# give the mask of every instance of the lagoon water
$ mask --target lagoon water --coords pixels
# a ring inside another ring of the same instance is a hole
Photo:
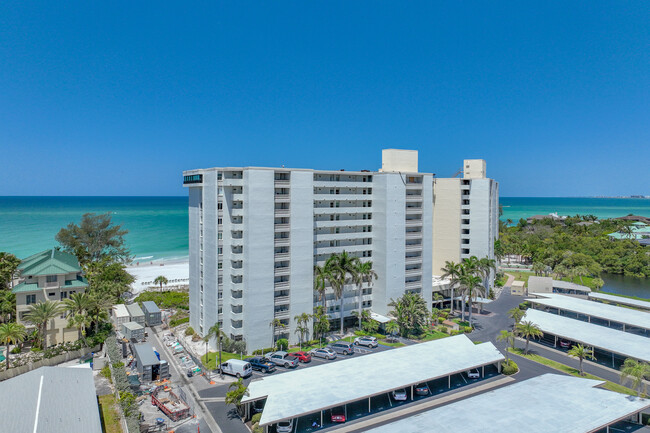
[[[55,234],[63,227],[72,222],[78,223],[85,212],[111,212],[114,221],[130,231],[126,240],[136,260],[145,261],[186,257],[188,253],[188,197],[0,197],[0,251],[8,251],[22,258],[56,245]],[[502,220],[510,219],[514,221],[532,215],[556,212],[561,215],[592,214],[602,218],[622,216],[632,213],[650,217],[650,199],[568,198],[545,198],[503,197],[499,200],[503,206]],[[615,276],[604,276],[606,283],[604,290],[637,296],[650,297],[650,284],[644,280]]]

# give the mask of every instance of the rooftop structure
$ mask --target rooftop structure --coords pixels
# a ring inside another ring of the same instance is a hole
[[[115,322],[118,327],[124,323],[131,321],[129,312],[124,304],[117,304],[112,307],[112,312],[115,319]]]
[[[463,334],[438,340],[408,346],[299,370],[283,374],[268,376],[251,382],[248,388],[250,394],[242,399],[242,403],[267,398],[259,425],[266,425],[335,407],[430,380],[445,377],[474,368],[501,362],[504,358],[492,343],[484,343],[476,345]],[[302,393],[299,399],[295,398],[296,390],[300,388],[309,383],[311,388],[319,391]],[[396,365],[403,365],[398,374],[388,374]]]
[[[450,431],[450,421],[455,420],[466,432],[496,433],[525,431],[529,433],[562,433],[593,432],[626,418],[638,418],[637,414],[650,408],[650,400],[637,398],[598,388],[604,382],[555,374],[547,374],[520,382],[400,420],[367,430],[373,433],[414,433],[444,431]]]
[[[156,304],[152,301],[143,301],[142,305],[145,315],[145,321],[148,326],[156,326],[162,323],[161,311]]]
[[[144,313],[138,304],[135,303],[126,305],[130,318],[130,320],[138,323],[143,326],[145,325],[145,315]]]
[[[102,429],[96,395],[92,371],[88,368],[43,367],[0,382],[0,398],[2,402],[2,416],[0,416],[0,432],[54,433],[102,433]]]
[[[625,358],[628,357],[643,361],[650,362],[650,344],[646,337],[636,335],[582,321],[556,315],[537,310],[528,309],[524,319],[534,323],[545,333],[591,347],[600,348],[607,352],[616,354]]]
[[[68,253],[55,249],[46,250],[23,259],[18,268],[22,275],[35,276],[41,276],[74,273],[82,271],[77,259],[73,254]]]
[[[623,297],[621,296],[610,295],[603,293],[596,293],[594,292],[589,294],[589,299],[614,303],[630,306],[645,310],[650,310],[650,302],[646,301]]]
[[[623,330],[628,330],[632,327],[640,329],[646,334],[650,331],[650,313],[591,301],[563,295],[553,294],[542,294],[543,298],[531,299],[527,299],[535,308],[556,309],[560,315],[566,315],[566,312],[571,312],[579,316],[583,315],[589,321],[595,318],[606,322],[605,325],[611,326],[614,324],[619,324],[623,325]]]
[[[557,293],[587,295],[592,290],[588,287],[570,282],[552,279],[551,277],[530,276],[528,280],[528,293],[538,293],[542,294],[547,293]]]

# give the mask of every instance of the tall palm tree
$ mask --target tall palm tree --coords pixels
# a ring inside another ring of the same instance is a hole
[[[540,275],[544,272],[545,268],[545,265],[541,262],[539,262],[535,261],[537,262],[533,262],[532,269],[536,276]]]
[[[43,349],[47,347],[47,326],[49,321],[57,317],[62,311],[60,303],[56,301],[44,301],[30,306],[29,310],[25,316],[25,321],[34,325],[39,329],[41,345]]]
[[[326,261],[325,266],[327,269],[329,282],[334,292],[335,298],[340,301],[340,331],[342,335],[344,331],[344,291],[345,285],[356,278],[358,258],[350,256],[345,250],[342,253],[333,255]]]
[[[385,325],[385,329],[386,331],[392,338],[394,341],[394,336],[398,333],[400,329],[398,323],[395,321],[390,321]]]
[[[300,350],[305,335],[309,336],[309,331],[308,324],[312,316],[306,313],[302,313],[302,314],[295,316],[294,319],[296,321],[297,325],[295,333],[299,334],[299,344]]]
[[[435,326],[437,326],[439,321],[441,310],[437,308],[433,307],[431,313],[431,318],[434,323]]]
[[[276,328],[280,328],[283,329],[287,326],[279,319],[275,318],[269,323],[269,326],[272,330],[272,334],[271,347],[274,347],[276,342],[275,338]]]
[[[451,297],[450,316],[454,314],[454,289],[458,284],[461,271],[462,267],[461,264],[450,261],[445,261],[445,267],[442,268],[443,273],[442,276],[443,279],[449,279],[450,283]]]
[[[318,306],[314,309],[313,320],[313,328],[314,336],[320,338],[329,330],[330,326],[329,318],[325,312],[325,308],[322,306]]]
[[[169,281],[168,280],[165,276],[159,276],[154,279],[154,284],[156,284],[160,285],[160,290],[162,293],[163,285],[167,285]]]
[[[583,279],[584,276],[588,276],[591,274],[587,267],[583,266],[577,266],[574,270],[574,275],[575,277],[579,277],[580,281],[580,284],[584,284]]]
[[[363,328],[362,327],[362,293],[363,293],[362,289],[363,283],[367,283],[368,288],[372,287],[373,280],[377,279],[378,277],[377,273],[373,270],[371,261],[364,262],[358,261],[356,268],[356,274],[354,280],[358,287],[359,292],[358,313],[359,311],[358,319],[359,325],[359,329]]]
[[[9,322],[12,318],[16,316],[16,296],[9,289],[4,291],[0,291],[0,316],[3,322]]]
[[[461,286],[464,289],[463,294],[463,299],[467,297],[469,304],[469,323],[472,327],[472,316],[473,304],[476,299],[479,295],[485,296],[483,283],[479,276],[471,275],[467,275],[462,278]]]
[[[530,321],[524,321],[517,324],[516,329],[517,333],[526,339],[525,353],[528,353],[529,342],[531,338],[540,337],[544,334],[537,325]]]
[[[92,301],[89,295],[84,292],[79,292],[71,295],[63,301],[63,307],[68,313],[68,327],[77,327],[78,333],[78,340],[82,340],[83,329],[88,320],[87,319],[87,313],[91,306]]]
[[[513,318],[514,322],[513,328],[515,328],[520,321],[524,316],[525,315],[525,311],[521,310],[519,307],[515,307],[507,311],[507,313],[509,318]]]
[[[109,312],[112,306],[112,301],[101,293],[95,290],[88,292],[90,299],[90,304],[87,309],[87,315],[93,326],[94,324],[94,333],[98,332],[99,324],[103,322],[107,322],[109,319]]]
[[[488,257],[484,257],[478,260],[478,268],[482,277],[486,293],[489,292],[489,278],[492,272],[492,271],[496,272],[496,261]]]
[[[224,401],[227,405],[231,404],[235,406],[239,415],[241,416],[241,401],[243,397],[249,395],[248,390],[241,377],[229,385],[229,390],[226,394],[225,401]]]
[[[583,346],[580,344],[576,344],[568,351],[568,355],[579,359],[579,365],[580,375],[584,377],[583,364],[583,359],[595,359],[593,352],[593,350]]]
[[[509,352],[507,349],[508,345],[514,349],[515,340],[515,336],[514,332],[509,331],[505,330],[501,330],[499,335],[497,337],[497,341],[505,341],[506,343],[506,363],[508,360],[509,356]]]
[[[625,360],[621,370],[621,383],[630,382],[637,391],[637,396],[641,398],[642,391],[647,394],[647,388],[643,379],[650,380],[650,365],[630,358]]]
[[[429,312],[427,308],[426,302],[422,296],[416,293],[406,293],[396,300],[391,299],[391,302],[387,305],[394,308],[390,313],[395,317],[403,336],[419,332],[427,322],[429,316]]]
[[[6,350],[6,369],[10,368],[10,354],[9,345],[12,344],[16,345],[22,343],[26,336],[26,331],[24,326],[15,322],[3,323],[5,324],[0,325],[0,341],[5,344]]]
[[[441,306],[442,302],[443,302],[444,298],[439,292],[434,292],[432,298],[433,302],[436,303],[437,306]]]
[[[222,352],[221,341],[222,337],[226,335],[221,328],[218,322],[215,322],[208,330],[204,338],[204,342],[206,343],[206,364],[208,360],[208,346],[209,342],[212,338],[216,338],[217,342],[218,358],[218,362],[217,366],[219,370],[220,377],[223,377],[223,374],[221,370],[221,356]],[[208,372],[209,375],[209,369]]]
[[[325,302],[326,284],[328,280],[327,269],[318,265],[314,265],[314,290],[318,295],[319,300],[322,302],[323,307],[325,307]]]

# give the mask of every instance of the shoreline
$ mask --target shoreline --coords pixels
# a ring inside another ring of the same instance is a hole
[[[175,257],[167,259],[145,260],[147,256],[136,258],[125,270],[134,277],[135,281],[131,286],[133,293],[137,294],[152,287],[161,287],[152,282],[159,276],[164,276],[169,281],[167,285],[163,285],[163,289],[180,289],[189,287],[189,256],[185,257]]]

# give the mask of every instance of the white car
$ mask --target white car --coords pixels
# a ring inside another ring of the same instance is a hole
[[[472,369],[474,370],[470,370],[466,373],[468,378],[472,379],[476,379],[480,378],[480,374],[478,369]]]
[[[279,433],[291,433],[293,430],[293,419],[289,420],[283,421],[281,421],[277,424],[276,431]]]
[[[397,389],[399,390],[395,390],[391,393],[394,400],[399,401],[405,401],[407,398],[407,394],[405,389]]]
[[[329,360],[332,360],[337,358],[337,354],[331,349],[327,347],[323,348],[319,348],[313,349],[310,352],[313,357],[317,357],[322,358]]]
[[[356,345],[361,345],[372,348],[379,346],[376,338],[371,336],[363,336],[355,338],[354,343]]]

